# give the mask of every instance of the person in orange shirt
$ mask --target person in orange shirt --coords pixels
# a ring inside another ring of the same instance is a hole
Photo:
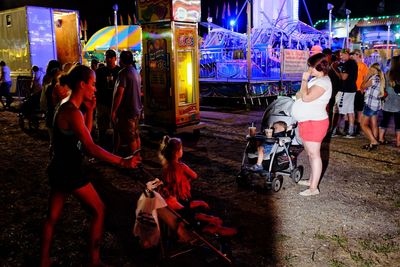
[[[357,80],[356,81],[357,91],[356,91],[354,107],[356,115],[356,127],[355,132],[358,133],[361,131],[360,123],[362,117],[362,113],[364,106],[364,94],[361,90],[361,85],[368,73],[368,67],[363,61],[362,57],[362,53],[360,49],[355,49],[350,53],[352,58],[356,61],[358,68]]]

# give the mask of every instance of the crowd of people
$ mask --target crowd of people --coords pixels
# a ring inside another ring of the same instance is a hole
[[[400,100],[399,91],[394,88],[399,82],[400,56],[395,56],[391,58],[388,70],[385,72],[386,67],[377,62],[371,63],[369,67],[363,62],[361,50],[357,49],[351,52],[347,49],[343,49],[335,53],[337,55],[332,57],[330,51],[325,50],[327,56],[331,61],[331,66],[329,75],[332,82],[335,100],[334,104],[330,106],[331,116],[331,134],[333,138],[341,134],[347,138],[352,138],[361,133],[368,137],[369,143],[361,147],[369,151],[377,149],[378,145],[386,145],[390,142],[385,139],[385,133],[389,125],[390,117],[394,118],[396,140],[395,141],[397,147],[400,147]]]

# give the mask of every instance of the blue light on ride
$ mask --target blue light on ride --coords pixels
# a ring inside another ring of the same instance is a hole
[[[233,19],[231,19],[229,23],[230,25],[231,31],[234,31],[234,27],[236,23],[237,22]]]

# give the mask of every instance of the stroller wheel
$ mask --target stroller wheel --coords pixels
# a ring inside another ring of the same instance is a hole
[[[281,175],[279,175],[273,179],[272,182],[271,187],[272,185],[272,189],[274,192],[278,192],[281,188],[283,183],[283,176]]]
[[[301,166],[297,166],[299,167],[294,168],[291,173],[291,175],[290,175],[294,182],[297,183],[301,180],[303,173],[303,167]]]

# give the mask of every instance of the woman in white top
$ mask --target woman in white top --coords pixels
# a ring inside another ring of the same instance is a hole
[[[310,57],[307,62],[309,67],[308,71],[303,73],[302,81],[300,90],[296,95],[297,99],[292,107],[292,115],[298,122],[299,134],[309,158],[311,169],[310,179],[307,181],[299,181],[298,184],[308,186],[310,188],[300,193],[300,195],[307,196],[315,195],[319,194],[318,185],[321,177],[322,169],[322,162],[320,152],[322,142],[327,132],[329,125],[328,113],[326,108],[332,93],[332,85],[328,75],[329,65],[324,54],[319,53]],[[314,77],[309,81],[310,75]]]

